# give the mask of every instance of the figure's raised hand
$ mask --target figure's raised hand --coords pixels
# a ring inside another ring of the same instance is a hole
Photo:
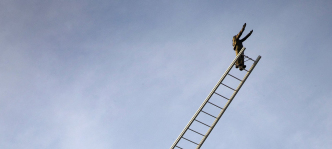
[[[251,30],[250,33],[248,33],[242,40],[241,38],[241,42],[243,42],[252,34],[253,30]]]

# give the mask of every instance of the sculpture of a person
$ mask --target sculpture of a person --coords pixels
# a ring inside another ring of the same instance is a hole
[[[243,39],[239,39],[245,29],[246,25],[246,23],[245,23],[242,28],[240,32],[237,35],[233,36],[233,48],[235,51],[237,56],[238,54],[243,47],[243,44],[242,43],[252,34],[253,30],[251,30],[249,34],[246,35]],[[244,55],[242,54],[238,60],[236,62],[236,68],[239,68],[241,71],[246,68],[246,65],[244,65]]]

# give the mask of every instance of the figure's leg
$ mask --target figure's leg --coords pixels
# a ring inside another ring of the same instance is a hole
[[[244,58],[244,54],[243,56],[243,68],[246,68],[246,64],[245,66],[244,61],[245,63]]]
[[[240,56],[238,59],[238,64],[239,66],[243,66],[244,64],[244,57],[245,56],[241,55]]]
[[[238,68],[241,63],[240,62],[240,58],[236,61],[235,65],[237,65],[234,67]],[[236,56],[237,56],[239,52],[238,48],[234,51],[236,52]]]
[[[239,64],[245,68],[244,61],[244,55],[242,54],[240,58],[241,64]]]
[[[244,66],[244,55],[242,54],[239,59],[239,66],[241,68],[239,68],[241,72],[246,66],[245,64]]]

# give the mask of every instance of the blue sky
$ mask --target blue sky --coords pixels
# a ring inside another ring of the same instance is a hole
[[[250,149],[281,148],[318,148],[325,149],[332,148],[332,86],[332,69],[329,68],[331,56],[332,36],[331,1],[326,0],[308,1],[295,0],[281,1],[194,1],[155,1],[143,0],[103,1],[72,0],[46,1],[34,0],[28,1],[13,0],[0,2],[0,148],[9,149],[72,149],[76,148],[85,149],[156,149],[169,148],[217,82],[235,56],[232,46],[232,36],[238,33],[244,23],[247,23],[246,34],[253,28],[253,33],[244,44],[247,49],[245,53],[254,58],[261,54],[261,60],[217,125],[201,149],[226,148],[246,148]]]

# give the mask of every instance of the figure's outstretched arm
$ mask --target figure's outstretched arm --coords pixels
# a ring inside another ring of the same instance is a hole
[[[245,29],[246,25],[246,23],[245,23],[240,31],[236,36],[237,40],[238,39],[240,38],[242,34]]]
[[[253,31],[252,29],[249,34],[247,34],[242,40],[241,38],[241,42],[245,41],[252,33]]]

